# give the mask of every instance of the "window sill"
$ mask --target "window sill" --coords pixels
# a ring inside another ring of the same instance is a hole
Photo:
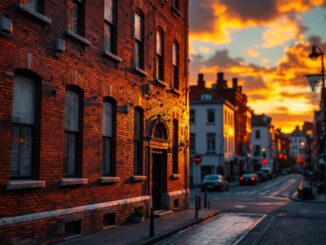
[[[155,82],[159,85],[163,87],[167,87],[169,85],[167,83],[159,79],[155,79]]]
[[[18,9],[20,10],[31,17],[40,22],[43,24],[51,25],[52,24],[52,20],[44,15],[40,14],[40,13],[33,10],[25,6],[24,4],[20,3],[18,5]]]
[[[100,178],[99,181],[101,184],[105,184],[114,183],[120,182],[121,178],[120,180],[120,177],[106,176],[104,176]]]
[[[141,182],[147,180],[147,176],[135,175],[131,177],[132,181],[135,182]]]
[[[143,76],[147,76],[148,74],[146,71],[141,68],[137,67],[134,67],[134,69],[136,72],[137,73]]]
[[[175,94],[180,95],[181,95],[181,92],[177,89],[173,88],[172,87],[170,91]]]
[[[121,58],[118,56],[110,52],[111,51],[104,50],[103,52],[103,56],[104,56],[114,61],[115,62],[120,63],[122,62],[122,58]]]
[[[84,185],[88,183],[88,179],[86,178],[64,178],[59,181],[59,185],[63,187],[68,186],[80,185]]]
[[[173,179],[179,179],[180,178],[180,174],[172,174],[171,177]]]
[[[65,35],[74,40],[86,46],[90,46],[91,44],[91,42],[87,39],[77,34],[70,30],[66,30],[65,33]]]
[[[8,190],[13,190],[30,189],[39,188],[43,188],[46,186],[46,182],[45,181],[31,180],[12,180],[7,183],[6,188]]]
[[[181,17],[181,13],[179,9],[174,6],[170,9],[172,9],[172,13],[173,13],[179,17]]]

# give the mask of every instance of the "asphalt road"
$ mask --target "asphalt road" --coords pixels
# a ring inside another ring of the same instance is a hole
[[[198,226],[179,233],[160,243],[161,244],[240,244],[248,245],[261,244],[296,244],[313,245],[326,244],[326,204],[306,203],[293,201],[289,198],[295,191],[302,176],[293,174],[279,177],[254,186],[236,186],[231,188],[226,192],[208,192],[208,198],[211,207],[220,210],[221,214],[216,218]],[[198,189],[193,189],[191,193],[191,205],[193,205],[195,195],[201,195],[203,199],[203,193]]]

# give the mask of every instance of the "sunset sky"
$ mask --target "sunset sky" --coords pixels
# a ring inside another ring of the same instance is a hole
[[[273,118],[273,124],[286,132],[292,131],[295,125],[301,124],[305,121],[312,121],[313,110],[318,109],[319,93],[313,95],[304,75],[307,74],[320,73],[321,67],[321,60],[313,61],[307,57],[311,50],[311,42],[316,44],[326,53],[326,0],[190,0],[190,83],[195,84],[199,72],[204,73],[206,81],[210,83],[215,82],[217,72],[221,71],[225,73],[225,77],[229,82],[234,77],[238,77],[249,100],[249,105],[258,114],[263,113],[267,114]]]

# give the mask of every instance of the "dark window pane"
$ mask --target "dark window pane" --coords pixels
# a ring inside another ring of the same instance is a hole
[[[207,117],[208,115],[207,119],[208,123],[214,123],[215,121],[215,111],[213,109],[209,109],[208,112],[208,113]]]
[[[65,114],[64,119],[65,117],[64,124],[65,130],[69,131],[78,132],[79,130],[79,97],[78,93],[75,92],[70,90],[67,90],[65,96]]]
[[[76,164],[77,158],[77,135],[74,133],[65,132],[65,140],[64,144],[65,148],[64,155],[64,175],[67,176],[76,176],[77,174]]]
[[[13,96],[12,122],[19,123],[34,125],[35,121],[35,85],[34,81],[28,78],[21,76],[15,75],[14,79]]]
[[[178,173],[178,143],[179,139],[178,134],[178,122],[177,120],[173,120],[173,160],[173,173]]]
[[[195,135],[196,134],[192,133],[190,135],[190,149],[191,151],[195,151],[195,143],[196,145],[195,139],[196,141]]]
[[[23,2],[25,6],[32,10],[37,11],[39,11],[38,4],[38,0],[24,0]]]
[[[12,139],[11,162],[11,177],[32,177],[32,166],[33,146],[32,131],[32,127],[24,126],[14,126],[12,130]]]
[[[103,141],[103,174],[106,175],[110,175],[111,173],[111,158],[112,154],[111,153],[112,146],[111,139],[109,138],[105,138],[104,136]]]
[[[113,123],[113,110],[112,103],[105,101],[103,104],[103,118],[102,123],[103,123],[102,127],[103,133],[102,131],[103,136],[110,137],[112,137]]]

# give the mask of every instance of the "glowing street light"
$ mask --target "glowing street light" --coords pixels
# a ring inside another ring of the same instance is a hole
[[[317,46],[313,44],[312,49],[312,50],[308,57],[313,60],[317,60],[319,56],[320,58],[321,56],[321,73],[319,74],[306,75],[307,78],[311,88],[314,93],[320,81],[322,81],[321,92],[321,102],[322,104],[321,109],[323,117],[323,128],[322,126],[323,138],[324,141],[323,146],[323,156],[326,152],[326,111],[325,98],[326,94],[324,94],[326,91],[324,91],[325,89],[325,77],[324,58],[324,54],[322,50]],[[326,170],[324,173],[324,177],[326,180]],[[322,159],[321,156],[320,159]]]

